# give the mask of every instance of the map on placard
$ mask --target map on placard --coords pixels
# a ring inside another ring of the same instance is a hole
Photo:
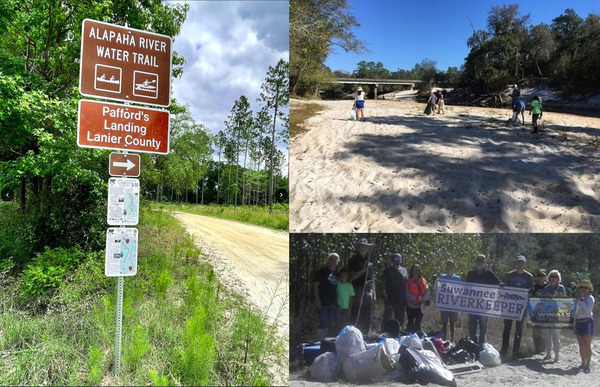
[[[139,220],[139,197],[140,185],[138,179],[126,178],[110,178],[108,185],[108,194],[107,221],[109,225],[137,225]]]
[[[134,276],[137,272],[138,229],[134,228],[108,228],[107,233],[105,263],[105,276]]]

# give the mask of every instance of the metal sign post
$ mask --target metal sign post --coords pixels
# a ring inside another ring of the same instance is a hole
[[[122,331],[122,319],[123,297],[124,279],[123,275],[118,277],[117,294],[116,317],[116,325],[115,348],[115,366],[114,370],[115,376],[118,374],[120,366],[121,351]]]

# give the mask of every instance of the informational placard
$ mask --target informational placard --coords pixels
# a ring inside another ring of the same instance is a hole
[[[138,231],[136,228],[110,228],[107,230],[105,264],[105,275],[110,277],[127,276],[134,276],[137,272]]]
[[[169,125],[170,116],[168,111],[149,108],[144,108],[91,100],[79,100],[79,106],[77,140],[78,146],[83,147],[108,149],[149,153],[167,154],[169,150]]]
[[[527,309],[529,320],[527,324],[528,327],[547,328],[557,328],[572,329],[574,325],[574,319],[576,311],[576,299],[570,298],[535,298],[531,297],[528,302]]]
[[[140,156],[136,154],[112,153],[109,156],[109,174],[113,176],[138,177],[140,173]]]
[[[515,320],[521,320],[525,312],[528,299],[528,289],[518,288],[503,286],[460,282],[438,279],[435,285],[435,307],[440,310],[459,312],[471,314]]]
[[[132,178],[110,178],[108,184],[108,198],[107,221],[109,225],[137,225],[139,221],[139,200],[140,184],[138,179]]]
[[[172,39],[168,36],[88,19],[82,22],[82,38],[80,64],[80,79],[79,90],[82,95],[92,97],[100,97],[106,99],[169,107],[171,91]]]

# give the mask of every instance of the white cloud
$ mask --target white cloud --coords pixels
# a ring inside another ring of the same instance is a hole
[[[255,113],[260,109],[260,105],[256,100],[260,94],[260,87],[270,66],[275,66],[279,59],[289,60],[288,1],[228,1],[224,2],[211,1],[207,2],[189,2],[190,8],[188,15],[179,35],[175,37],[174,49],[186,59],[182,78],[174,80],[173,95],[181,104],[191,104],[193,117],[205,125],[214,133],[224,129],[224,124],[235,102],[240,96],[245,95],[251,104],[251,108]]]

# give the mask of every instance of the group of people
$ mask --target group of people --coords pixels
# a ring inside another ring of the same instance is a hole
[[[333,324],[337,332],[345,325],[354,325],[366,336],[370,330],[373,304],[376,300],[375,283],[371,255],[373,244],[363,237],[355,244],[356,253],[349,261],[347,269],[337,271],[341,259],[337,253],[329,253],[327,265],[316,272],[313,284],[314,295],[319,317],[318,340],[327,336],[329,328]],[[382,331],[393,321],[397,321],[399,331],[404,325],[406,315],[406,332],[421,332],[421,324],[426,307],[431,304],[431,290],[427,281],[421,274],[421,267],[415,263],[408,270],[402,266],[403,258],[399,252],[391,255],[391,264],[381,274],[380,281],[384,303]],[[469,283],[505,286],[527,289],[531,297],[566,297],[566,289],[561,283],[561,274],[554,269],[546,276],[545,270],[538,270],[535,284],[532,274],[525,270],[526,257],[522,255],[517,256],[514,269],[502,279],[493,271],[486,267],[486,257],[482,253],[475,258],[476,267],[468,272],[465,281]],[[575,321],[575,332],[579,344],[582,369],[586,372],[590,371],[591,345],[594,329],[593,308],[595,303],[591,281],[584,280],[579,283]],[[551,360],[554,352],[554,361],[559,361],[561,328],[534,328],[533,337],[536,353],[546,353],[544,360]],[[511,356],[516,359],[522,356],[520,351],[525,313],[520,321],[505,319],[503,326],[501,356],[507,358],[513,324],[515,329]],[[468,336],[473,342],[481,344],[486,342],[489,316],[468,314]],[[455,336],[455,324],[458,319],[458,312],[440,311],[440,318],[444,337],[454,342]],[[446,264],[445,272],[438,278],[450,281],[462,281],[461,277],[455,273],[457,264],[450,259]]]
[[[511,95],[513,116],[511,120],[513,125],[525,123],[524,114],[527,105],[521,98],[521,94],[518,85],[514,83]],[[437,114],[445,114],[444,105],[444,92],[441,90],[434,91],[432,90],[428,99],[425,113],[435,116],[437,107]],[[534,96],[531,101],[531,109],[529,113],[532,117],[533,133],[538,133],[539,129],[538,122],[542,117],[542,105],[541,100],[538,96]],[[364,120],[365,94],[362,87],[358,87],[356,94],[354,96],[354,103],[353,107],[356,109],[356,116],[358,120]],[[518,119],[520,114],[521,120]]]
[[[519,124],[523,124],[525,121],[524,116],[524,112],[526,107],[525,103],[521,98],[521,94],[518,85],[514,83],[513,90],[511,94],[513,115],[511,120],[513,125]],[[542,117],[542,105],[541,100],[538,96],[534,96],[531,101],[531,109],[528,115],[532,115],[532,121],[533,129],[532,133],[538,133],[539,129],[538,122]],[[521,116],[521,120],[519,120],[519,115]]]

